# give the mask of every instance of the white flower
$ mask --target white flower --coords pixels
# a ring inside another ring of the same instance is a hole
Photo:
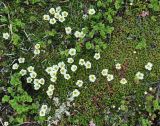
[[[55,13],[54,17],[57,19],[59,19],[60,16],[62,16],[58,13]]]
[[[34,47],[36,48],[34,49],[38,49],[36,50],[40,49],[40,44],[36,44]]]
[[[45,14],[44,16],[43,14],[43,20],[44,20],[48,21],[50,18],[50,16]]]
[[[15,70],[19,68],[19,66],[16,62],[14,65],[13,63],[12,69]]]
[[[78,31],[77,30],[74,34],[75,37],[78,38],[79,38],[81,33]]]
[[[70,49],[69,50],[69,54],[72,56],[76,55],[76,49],[72,48]]]
[[[33,71],[33,72],[30,73],[30,77],[32,78],[36,78],[37,74],[37,73]]]
[[[120,70],[121,69],[121,65],[122,64],[118,63],[115,65],[117,70]]]
[[[136,76],[137,79],[142,80],[144,79],[144,74],[140,72],[137,72],[135,76]]]
[[[144,93],[146,96],[148,92],[146,91]]]
[[[25,62],[25,58],[19,58],[18,61],[20,63],[24,63]]]
[[[79,38],[84,38],[85,36],[85,35],[82,30],[79,35]]]
[[[23,76],[27,74],[27,71],[23,69],[20,71],[21,76],[22,75]]]
[[[72,93],[72,97],[77,97],[81,94],[80,93],[76,88]]]
[[[154,65],[150,62],[149,62],[145,65],[145,69],[151,71],[153,66]]]
[[[107,76],[107,80],[110,81],[111,81],[115,78],[114,77],[112,74],[108,74]]]
[[[64,11],[63,10],[62,15],[63,17],[67,17],[68,16],[68,12]]]
[[[71,67],[71,71],[75,72],[77,70],[77,66],[76,65],[72,65]]]
[[[66,19],[62,16],[59,16],[58,20],[61,22],[64,22],[65,20]]]
[[[120,81],[121,84],[126,84],[127,82],[128,81],[124,78],[123,77]]]
[[[39,49],[35,49],[34,52],[35,56],[36,55],[40,54],[40,50]]]
[[[131,1],[130,5],[132,6],[133,4]]]
[[[48,108],[48,106],[46,105],[42,105],[41,107],[41,111],[42,110],[46,111]]]
[[[112,108],[115,108],[117,106],[113,105],[112,104]]]
[[[87,61],[85,64],[86,69],[90,69],[91,67],[91,62]]]
[[[74,59],[72,58],[68,58],[67,61],[68,63],[72,64],[74,61]]]
[[[56,77],[57,73],[57,71],[52,71],[49,73],[51,77]]]
[[[63,61],[58,63],[59,68],[64,68],[65,67],[65,63]]]
[[[89,81],[91,82],[95,82],[96,80],[96,76],[94,75],[89,75]]]
[[[10,36],[9,33],[3,33],[3,38],[7,40]]]
[[[60,6],[59,6],[57,7],[56,8],[56,12],[58,12],[58,13],[62,11],[60,10],[62,10]]]
[[[40,78],[39,81],[40,84],[44,85],[45,81],[44,78]]]
[[[53,94],[53,90],[47,90],[46,92],[49,97],[51,97]]]
[[[83,81],[81,80],[77,80],[76,84],[79,88],[80,87],[83,85]]]
[[[8,122],[3,122],[5,123],[2,125],[7,126],[10,124]]]
[[[107,76],[108,74],[108,69],[103,69],[101,73],[103,76]]]
[[[60,71],[60,72],[62,75],[66,74],[67,70],[65,68],[61,68]]]
[[[113,105],[112,104],[112,108],[115,108],[117,106]]]
[[[85,13],[82,17],[84,20],[88,18],[88,15],[86,14]]]
[[[40,84],[34,84],[34,88],[35,90],[39,90],[41,86]]]
[[[41,111],[40,109],[39,115],[42,117],[44,117],[46,113],[46,111],[42,109]]]
[[[152,91],[154,89],[151,87],[149,87],[149,90]]]
[[[70,28],[72,27],[66,27],[65,30],[66,34],[71,34],[72,29]]]
[[[100,53],[95,53],[94,58],[97,60],[101,59],[100,58]]]
[[[50,79],[50,81],[55,82],[56,82],[57,78],[56,76],[52,76]]]
[[[88,12],[89,15],[91,15],[95,14],[95,10],[93,9],[89,9]]]
[[[36,85],[37,84],[38,86],[39,82],[39,79],[34,79],[33,83]]]
[[[54,18],[53,18],[49,20],[49,23],[53,25],[54,24],[56,23],[56,19]]]
[[[69,80],[71,78],[69,74],[64,74],[64,78],[67,80]]]
[[[133,51],[134,54],[136,54],[136,51]]]
[[[53,71],[53,68],[52,67],[48,67],[44,70],[49,74]]]
[[[34,67],[30,66],[27,68],[28,72],[33,72],[34,71]]]
[[[55,14],[55,9],[54,8],[50,8],[49,11],[50,14]]]
[[[84,59],[80,59],[79,61],[79,65],[82,65],[80,66],[85,65],[85,60]]]
[[[48,90],[54,91],[53,90],[55,89],[54,85],[50,84],[52,85],[49,85]]]
[[[53,65],[52,67],[54,71],[58,71],[59,67],[58,65]]]
[[[56,71],[52,71],[50,74],[51,78],[57,78],[57,72]]]
[[[27,79],[27,83],[31,83],[32,82],[32,78],[31,77],[27,77],[26,81]]]

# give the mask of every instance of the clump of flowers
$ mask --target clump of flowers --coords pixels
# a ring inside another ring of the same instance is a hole
[[[39,79],[34,79],[33,84],[34,82],[34,88],[35,90],[39,90],[41,86],[39,83]]]
[[[43,78],[39,78],[41,79],[36,78],[37,76],[37,72],[36,74],[35,70],[33,66],[28,66],[30,67],[27,67],[26,71],[25,69],[21,69],[19,72],[21,76],[23,76],[27,75],[27,72],[29,75],[30,76],[26,77],[26,82],[28,83],[32,83],[33,81],[34,87],[35,90],[39,90],[42,84],[43,86],[45,82],[45,79]],[[12,69],[15,69],[13,70],[18,69],[19,66],[18,63],[14,63],[16,64],[13,64]],[[19,57],[18,62],[22,64],[23,63],[25,62],[25,58],[20,58]]]
[[[40,54],[40,44],[36,44],[34,47],[35,48],[34,51],[35,56],[36,55]]]
[[[84,38],[85,36],[84,30],[85,30],[83,27],[82,31],[75,31],[74,36],[77,38]]]
[[[48,22],[52,25],[56,23],[58,21],[62,23],[65,21],[67,16],[68,16],[68,12],[64,11],[63,12],[60,6],[59,6],[55,8],[50,8],[49,11],[50,14],[47,14],[43,15],[43,20],[48,21],[50,21]]]
[[[12,68],[13,70],[17,70],[19,68],[19,64],[21,64],[25,62],[25,58],[22,58],[22,57],[18,58],[18,63],[15,63],[12,65]],[[21,73],[25,75],[24,73],[26,73],[26,70],[21,70],[20,74]],[[18,64],[18,63],[20,63]]]
[[[42,105],[39,113],[40,116],[45,116],[47,112],[48,108],[48,106],[46,105]]]
[[[114,76],[113,75],[108,73],[109,70],[107,69],[103,69],[101,72],[102,76],[106,77],[108,82],[112,81],[114,78]]]
[[[50,86],[49,84],[48,90],[46,92],[50,99],[52,97],[54,89],[56,89],[53,87],[55,86],[51,84]]]
[[[49,76],[49,81],[50,79],[51,83],[48,87],[46,93],[50,99],[52,99],[55,88],[53,83],[56,83],[58,76],[56,75],[60,74],[64,77],[65,81],[71,79],[71,74],[68,73],[67,64],[63,61],[58,62],[58,63],[51,66],[48,66],[45,70]],[[65,113],[68,117],[70,114],[69,109],[69,105],[71,101],[78,97],[81,93],[79,89],[75,89],[71,92],[69,92],[69,99],[67,95],[67,102],[60,104],[58,99],[54,97],[53,100],[55,102],[55,106],[60,108],[55,110],[55,114],[52,121],[48,121],[50,125],[51,124],[57,124],[60,120]],[[19,73],[23,76],[24,76],[28,74],[30,75],[26,78],[27,83],[32,83],[34,84],[34,88],[35,90],[39,90],[41,86],[45,84],[46,80],[43,78],[37,78],[37,72],[36,74],[35,69],[33,66],[29,66],[25,71],[25,69],[21,69]],[[76,54],[77,53],[75,48],[71,48],[68,50],[69,58],[67,58],[67,63],[68,63],[70,67],[69,66],[70,71],[75,73],[78,69],[78,65],[76,65],[76,60],[74,63],[74,58]],[[109,70],[105,68],[101,71],[101,75],[105,77],[109,83],[111,81],[114,79],[114,75],[110,74],[109,75]],[[91,69],[92,65],[90,61],[85,61],[83,58],[79,59],[78,63],[80,66],[84,66],[87,69]],[[42,105],[40,109],[39,114],[41,116],[45,116],[49,112],[48,107],[47,105]],[[51,8],[49,12],[55,16],[55,20],[59,20],[57,13],[57,12],[61,13],[61,8]],[[19,68],[19,65],[25,62],[25,58],[20,57],[18,60],[18,63],[13,64],[12,69],[16,70],[17,69]],[[92,74],[89,74],[88,78],[89,82],[93,83],[97,81],[96,75]],[[79,88],[83,86],[84,82],[80,79],[75,81],[75,85]],[[135,76],[139,80],[143,80],[144,76],[144,74],[140,72],[137,72]],[[36,44],[34,48],[35,48],[34,53],[36,55],[40,53],[40,44]],[[149,70],[149,71],[153,68],[153,64],[149,62],[145,65],[145,69]],[[94,59],[98,60],[101,58],[100,53],[95,53],[93,57]],[[121,84],[127,84],[127,79],[125,78],[121,78],[120,83]],[[66,34],[71,34],[71,30],[72,30],[69,26],[64,29],[66,30]],[[123,69],[120,63],[117,63],[115,66],[117,70]],[[47,20],[51,21],[50,17],[46,15],[44,15],[44,19]],[[74,35],[80,38],[81,34],[81,32],[78,32]],[[95,126],[95,125],[92,120],[89,125],[90,126]],[[90,12],[91,15],[96,12],[92,11],[94,12]],[[65,12],[61,15],[67,15]],[[115,106],[112,107],[115,108]]]

